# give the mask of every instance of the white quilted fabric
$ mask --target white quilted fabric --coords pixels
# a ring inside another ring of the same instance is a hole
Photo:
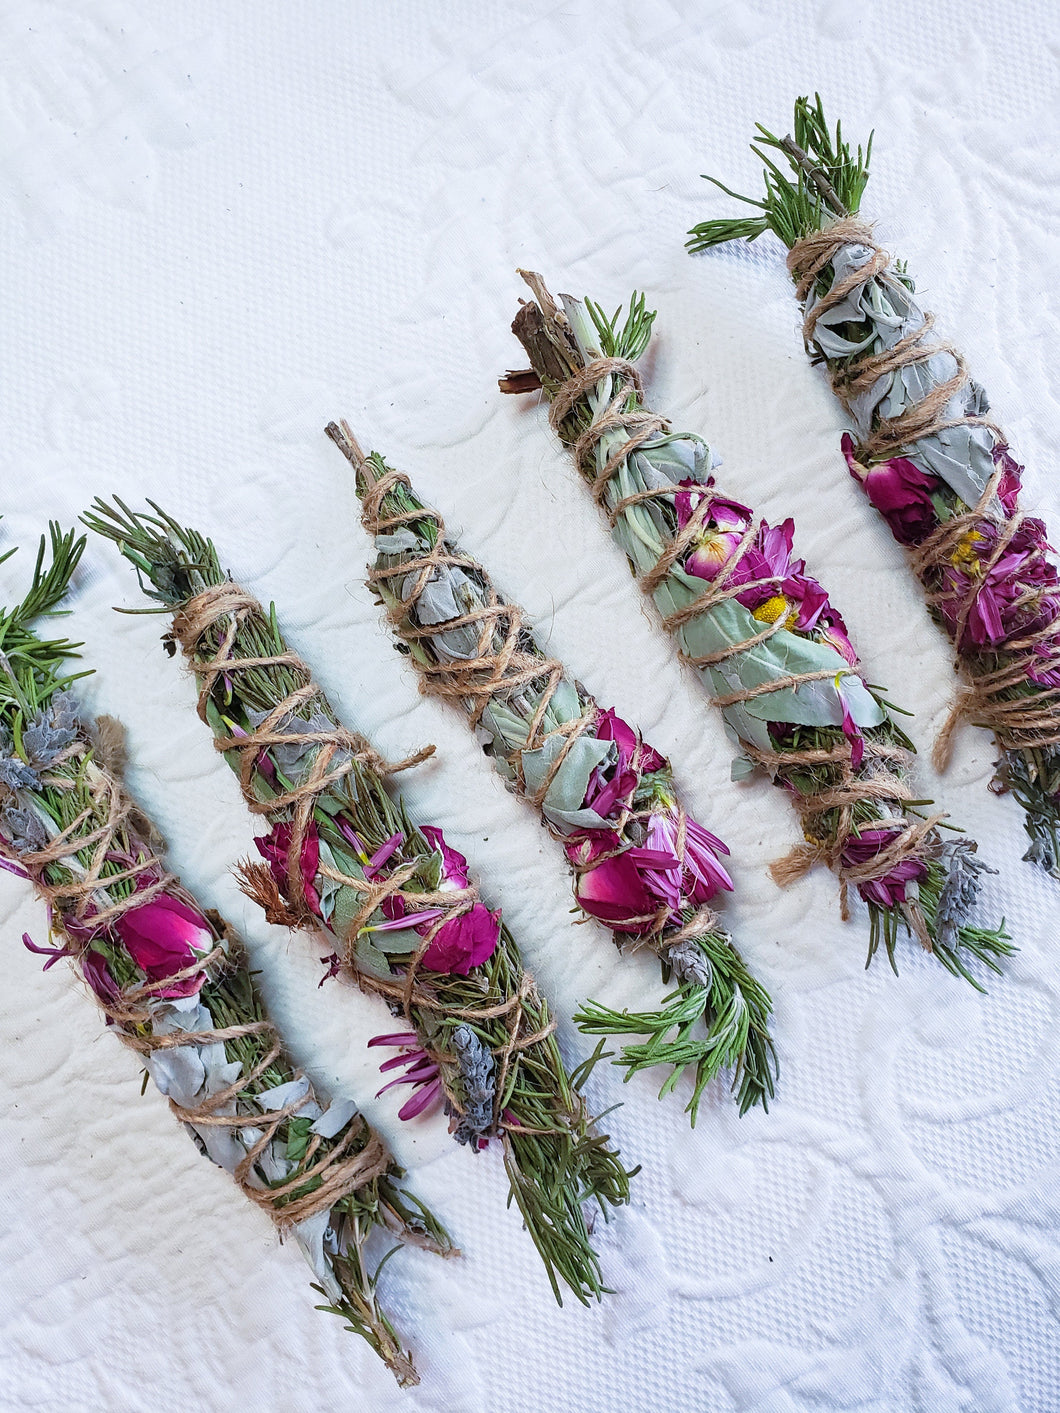
[[[142,604],[129,571],[103,543],[90,547],[68,626],[97,670],[84,697],[129,723],[136,789],[166,830],[184,878],[246,931],[292,1047],[318,1082],[352,1092],[386,1132],[466,1251],[461,1263],[409,1252],[388,1265],[384,1292],[416,1347],[423,1385],[402,1394],[364,1345],[314,1309],[304,1264],[196,1153],[63,968],[43,974],[18,939],[46,925],[25,884],[0,876],[4,944],[0,1403],[4,1410],[340,1410],[413,1413],[898,1413],[1041,1413],[1060,1408],[1060,1083],[1055,884],[1024,866],[1018,808],[989,796],[990,741],[966,729],[946,783],[923,777],[1001,870],[990,891],[1023,950],[985,999],[906,945],[900,978],[863,968],[864,922],[839,923],[833,879],[822,871],[781,895],[764,870],[795,838],[794,816],[767,783],[732,786],[721,725],[672,657],[533,400],[501,399],[494,379],[521,354],[509,331],[522,263],[613,308],[637,285],[660,310],[648,381],[655,405],[715,442],[729,489],[771,516],[797,515],[799,549],[832,589],[877,680],[917,713],[912,734],[928,747],[953,689],[946,645],[926,620],[897,549],[848,480],[838,454],[841,412],[803,355],[779,248],[766,242],[691,261],[681,247],[692,221],[732,208],[697,179],[703,169],[754,190],[753,122],[783,126],[796,93],[817,86],[852,134],[879,130],[866,211],[911,267],[946,333],[966,349],[1027,469],[1027,502],[1060,523],[1056,480],[1057,31],[1047,0],[788,4],[781,0],[616,0],[611,4],[282,4],[277,0],[9,0],[0,10],[0,220],[6,334],[0,347],[3,543],[24,547],[0,572],[3,599],[20,593],[45,519],[71,520],[96,492],[147,497],[212,533],[232,571],[279,608],[290,634],[346,714],[391,756],[433,739],[441,759],[407,779],[409,801],[467,852],[564,1018],[585,995],[634,1006],[661,988],[647,961],[620,962],[601,928],[571,928],[565,868],[529,811],[505,794],[456,715],[419,698],[361,583],[367,551],[345,465],[321,431],[335,414],[409,472],[585,683],[671,752],[690,803],[731,842],[738,891],[726,910],[736,939],[774,994],[783,1075],[775,1109],[740,1120],[720,1091],[691,1132],[678,1104],[599,1070],[591,1088],[629,1159],[644,1163],[632,1208],[599,1237],[614,1294],[599,1309],[555,1308],[529,1241],[505,1206],[501,1161],[452,1146],[440,1120],[401,1125],[363,1047],[386,1016],[347,983],[320,989],[313,949],[260,922],[228,873],[252,838],[234,783],[194,715],[191,682],[158,648],[159,621],[110,611]],[[565,1025],[571,1059],[587,1048]]]

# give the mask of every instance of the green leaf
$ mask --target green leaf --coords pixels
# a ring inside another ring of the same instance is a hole
[[[366,972],[371,975],[384,979],[389,978],[393,973],[389,962],[384,954],[376,949],[368,935],[363,935],[357,939],[354,950],[354,958],[357,968]]]
[[[290,1119],[288,1123],[288,1134],[286,1155],[289,1160],[296,1163],[301,1162],[305,1157],[309,1141],[313,1120],[297,1116]]]

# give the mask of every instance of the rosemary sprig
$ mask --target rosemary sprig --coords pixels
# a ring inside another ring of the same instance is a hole
[[[800,96],[794,106],[793,133],[780,138],[758,123],[759,138],[751,149],[763,163],[764,195],[760,200],[734,193],[711,175],[705,178],[731,197],[760,209],[762,214],[754,218],[717,218],[700,223],[691,229],[686,247],[694,253],[737,239],[752,240],[771,229],[789,249],[806,236],[827,228],[837,219],[858,214],[868,179],[873,137],[855,148],[843,138],[840,122],[832,134],[819,93],[812,100]],[[1024,812],[1024,826],[1031,842],[1025,857],[1060,878],[1060,748],[1055,744],[1008,747],[999,739],[1000,754],[992,787],[996,793],[1011,792]],[[960,645],[957,652],[967,665],[972,680],[1004,676],[1012,667],[1013,655]],[[1002,703],[1033,697],[1048,703],[1054,690],[1027,678],[999,689],[994,695]],[[932,496],[941,522],[972,508],[944,478]],[[849,346],[861,350],[874,333],[870,319],[845,322],[835,330]],[[841,373],[852,366],[859,354],[828,357],[816,347],[813,361],[825,362],[831,371]],[[895,262],[885,277],[914,294],[915,285],[902,262]],[[831,288],[834,272],[830,261],[819,272],[813,289],[819,298]],[[928,605],[931,618],[952,639],[953,633],[936,604]],[[767,152],[779,153],[786,167],[772,160]]]
[[[705,1086],[727,1070],[732,1073],[731,1086],[742,1112],[760,1102],[766,1109],[774,1093],[777,1057],[768,1029],[772,1001],[750,972],[721,926],[694,941],[708,985],[686,977],[674,977],[676,989],[656,1011],[635,1013],[613,1011],[590,1000],[573,1018],[583,1032],[599,1036],[651,1035],[651,1042],[625,1046],[614,1063],[626,1070],[625,1078],[665,1065],[671,1070],[660,1091],[660,1098],[674,1091],[683,1074],[690,1070],[694,1084],[685,1108],[694,1126]],[[517,724],[512,728],[523,744],[550,679],[548,661],[532,632],[523,627],[518,637],[521,656],[541,661],[543,674],[514,691],[505,688],[492,699],[493,709]],[[398,517],[406,530],[432,549],[437,545],[438,520],[405,480],[394,480],[380,502],[381,517]],[[438,664],[431,640],[409,624],[398,588],[400,577],[386,576],[374,586],[411,658],[428,669]],[[346,428],[331,423],[327,432],[358,469],[358,490],[362,492],[391,470],[378,452],[363,458]],[[482,570],[463,555],[461,573],[485,602],[495,591]],[[646,788],[660,799],[674,792],[669,764],[648,776]],[[510,774],[499,735],[487,749],[501,773]],[[403,552],[379,552],[378,565],[389,568],[402,564]],[[584,707],[588,700],[579,684],[565,676],[566,688]],[[664,945],[659,948],[663,976],[668,983],[673,976]],[[689,908],[682,914],[681,925],[691,922],[695,909]],[[418,559],[419,549],[407,552]]]
[[[624,1045],[614,1063],[626,1069],[626,1078],[661,1065],[672,1068],[658,1093],[660,1098],[674,1091],[685,1070],[691,1070],[695,1084],[686,1108],[694,1125],[703,1092],[713,1078],[729,1069],[733,1072],[732,1091],[736,1095],[741,1116],[757,1103],[766,1109],[773,1096],[778,1063],[774,1043],[767,1028],[772,1005],[768,994],[749,972],[734,948],[724,935],[700,939],[700,946],[711,972],[711,987],[697,986],[682,978],[657,1010],[646,1012],[617,1011],[592,1001],[585,1002],[573,1019],[584,1033],[615,1037],[626,1035],[649,1036],[646,1042]]]
[[[793,136],[778,137],[760,124],[755,124],[759,136],[750,148],[763,164],[765,195],[760,201],[734,192],[710,175],[703,178],[733,198],[763,211],[757,218],[721,218],[700,223],[691,230],[686,248],[695,253],[737,239],[751,241],[771,229],[789,248],[806,235],[823,227],[829,220],[857,213],[868,179],[873,137],[854,151],[843,138],[841,124],[837,123],[834,138],[825,118],[821,97],[817,93],[812,104],[808,98],[799,98],[795,105]],[[761,149],[779,152],[790,168],[790,175]]]
[[[578,469],[593,486],[601,466],[609,462],[618,469],[604,490],[604,508],[613,512],[622,502],[611,532],[638,578],[650,573],[681,530],[677,490],[711,480],[709,449],[698,435],[662,429],[623,458],[630,434],[614,422],[601,430],[597,418],[648,413],[634,383],[606,372],[592,388],[572,400],[556,429],[569,448],[595,428],[591,457],[584,457]],[[537,381],[550,399],[598,357],[634,362],[647,347],[655,317],[639,294],[610,316],[599,305],[563,296],[561,309],[536,274],[522,272],[537,302],[523,305],[512,328],[528,353]],[[943,918],[938,920],[939,874],[929,866],[945,851],[936,829],[930,832],[921,853],[926,872],[917,885],[910,884],[902,903],[869,900],[869,962],[882,945],[893,969],[898,930],[916,930],[949,970],[968,976],[956,955],[962,951],[996,970],[995,960],[1014,951],[1003,926],[984,930],[967,922],[964,915],[977,886],[962,887],[968,876],[967,854],[951,857]],[[767,764],[775,781],[803,800],[843,791],[845,761],[851,758],[841,726],[784,723],[785,737],[770,736]],[[868,829],[892,830],[903,822],[887,796],[859,791],[854,799],[805,815],[806,842],[828,859],[845,820],[854,838]],[[881,690],[861,681],[861,688],[878,706],[877,723],[859,728],[870,763],[874,746],[883,761],[897,761],[894,752],[914,749]],[[673,566],[651,594],[664,618],[685,607],[702,591],[699,579],[682,580]],[[864,159],[848,178],[826,166],[825,175],[832,188],[847,196],[864,184]],[[532,374],[518,373],[501,380],[502,391],[527,391]],[[923,802],[902,798],[901,817],[924,819]],[[662,487],[673,483],[675,493],[639,499],[647,486]],[[766,749],[760,740],[753,754],[739,763],[747,774]],[[820,760],[785,760],[785,754],[820,753]],[[954,929],[952,905],[959,894],[961,925]],[[778,203],[784,201],[780,176],[773,187]],[[852,675],[848,661],[838,658],[843,674]],[[825,197],[814,187],[815,208]],[[901,776],[908,769],[895,762],[892,768]],[[714,694],[728,690],[706,681]],[[839,135],[837,152],[848,152]],[[731,729],[742,738],[739,721]]]
[[[50,525],[50,552],[43,536],[30,587],[20,604],[0,611],[0,727],[12,759],[24,765],[24,784],[0,790],[0,850],[37,882],[56,887],[78,883],[93,863],[98,863],[98,883],[91,900],[100,913],[165,874],[151,844],[139,833],[140,814],[132,812],[113,829],[105,858],[95,859],[100,838],[110,826],[109,803],[115,786],[108,765],[100,761],[86,726],[68,708],[69,685],[89,672],[67,673],[64,668],[78,646],[64,639],[42,639],[30,625],[57,614],[86,541]],[[402,1384],[417,1383],[414,1366],[375,1292],[380,1263],[372,1272],[366,1245],[374,1232],[382,1230],[445,1255],[453,1251],[448,1234],[429,1210],[401,1186],[402,1170],[391,1161],[386,1171],[341,1197],[330,1209],[329,1224],[336,1235],[336,1254],[326,1262],[332,1281],[329,1306],[382,1357]],[[222,952],[207,967],[196,999],[213,1030],[241,1029],[223,1042],[224,1062],[237,1065],[241,1082],[234,1102],[251,1129],[256,1121],[272,1121],[262,1097],[300,1077],[286,1050],[278,1047],[244,950],[217,915],[205,910],[174,880],[164,892],[200,913],[210,949]],[[88,980],[101,975],[122,994],[149,981],[113,925],[91,929],[91,914],[72,921],[59,909],[51,922],[67,953],[81,964]],[[279,1124],[269,1149],[292,1159],[281,1206],[320,1188],[320,1180],[306,1164],[310,1120],[292,1113]],[[22,745],[24,728],[39,721],[61,701],[64,721],[76,722],[76,749],[62,748],[32,784],[29,770],[34,761]],[[85,848],[40,866],[11,840],[14,822],[29,816],[50,839],[65,831],[72,842],[85,838]],[[364,1119],[355,1113],[331,1138],[312,1137],[317,1162],[343,1142],[350,1156],[362,1152],[373,1135]],[[132,1017],[113,1021],[119,1034],[142,1042],[169,1009],[166,1000],[148,994]],[[190,1130],[201,1150],[207,1152],[203,1136],[192,1124]],[[263,1187],[274,1182],[262,1171]],[[297,1184],[303,1168],[308,1180]]]
[[[498,1106],[503,1116],[504,1159],[514,1200],[543,1259],[553,1292],[561,1304],[561,1281],[585,1304],[606,1292],[582,1204],[595,1203],[602,1212],[628,1201],[630,1173],[594,1127],[582,1098],[570,1084],[550,1024],[548,1004],[533,988],[521,1003],[531,1032],[543,1037],[514,1056]],[[135,513],[121,502],[96,501],[84,520],[91,529],[114,541],[136,570],[144,592],[158,604],[157,612],[177,612],[204,589],[227,582],[212,542],[180,524],[151,502],[152,514]],[[405,837],[389,864],[429,868],[436,852],[409,819],[401,799],[391,795],[380,776],[357,761],[351,773],[319,795],[312,815],[322,841],[341,851],[350,849],[337,824],[348,822],[371,854],[398,833]],[[429,973],[440,1007],[430,1013],[411,1010],[417,1030],[442,1061],[444,1082],[456,1087],[459,1071],[452,1048],[452,1034],[465,1010],[484,1010],[519,993],[525,971],[515,942],[502,923],[499,945],[486,962],[466,975]],[[217,732],[253,728],[251,712],[269,712],[309,678],[285,664],[270,664],[216,679],[206,710]],[[239,656],[270,658],[289,652],[272,606],[247,613],[239,622],[234,649]],[[471,1022],[471,1027],[491,1052],[501,1052],[508,1038],[504,1015]],[[298,710],[306,720],[315,712],[338,725],[330,705],[319,691]],[[271,787],[259,770],[253,784],[259,798],[268,800]],[[216,650],[223,628],[214,626],[205,650]],[[270,817],[273,823],[291,816],[289,809]],[[420,971],[417,984],[423,986],[427,973]]]

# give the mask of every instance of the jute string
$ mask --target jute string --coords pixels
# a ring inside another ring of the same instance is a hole
[[[199,684],[199,717],[207,721],[207,704],[218,679],[254,669],[286,669],[295,685],[249,734],[215,737],[215,748],[238,757],[241,787],[248,809],[276,823],[290,809],[291,836],[286,857],[286,898],[281,895],[268,867],[252,862],[242,866],[245,891],[263,907],[270,921],[319,933],[330,944],[333,938],[309,905],[300,861],[318,800],[358,766],[380,778],[413,767],[435,752],[432,745],[392,765],[383,759],[364,737],[333,723],[326,730],[282,731],[280,725],[302,712],[332,717],[329,705],[306,664],[290,651],[266,656],[240,656],[238,650],[241,628],[250,618],[265,618],[260,603],[230,581],[208,588],[187,603],[174,618],[173,634]],[[532,976],[524,970],[517,990],[492,1005],[456,1006],[420,977],[423,959],[442,926],[469,912],[479,900],[477,888],[413,890],[407,886],[416,868],[411,862],[371,881],[322,864],[318,875],[360,894],[359,907],[343,932],[346,961],[359,986],[397,1006],[412,1029],[423,1035],[426,1015],[474,1023],[502,1019],[507,1039],[493,1051],[497,1065],[495,1111],[496,1123],[507,1076],[519,1053],[543,1041],[555,1028],[554,1020],[533,1029],[526,1008],[539,1000]],[[427,929],[400,977],[380,978],[358,968],[353,955],[361,929],[388,898],[400,896],[411,913],[435,909],[440,914]],[[275,745],[306,744],[317,748],[304,780],[264,802],[254,794],[253,776],[260,753]],[[438,1064],[452,1059],[432,1049],[423,1039],[423,1050]],[[458,1100],[446,1084],[447,1097],[457,1114],[463,1113]]]
[[[382,587],[398,579],[398,591],[389,590],[399,604],[388,612],[397,633],[409,643],[439,638],[459,627],[476,627],[478,638],[476,655],[468,659],[423,663],[414,657],[425,693],[461,702],[473,727],[494,699],[509,701],[530,684],[541,694],[528,724],[525,745],[506,754],[516,792],[541,810],[549,789],[577,738],[592,731],[600,712],[591,700],[581,715],[547,731],[544,724],[551,701],[566,673],[561,662],[537,652],[520,608],[501,599],[489,575],[477,561],[448,547],[443,518],[431,508],[385,515],[384,502],[398,485],[410,486],[409,477],[392,469],[380,474],[366,458],[351,456],[362,483],[362,522],[373,537],[415,522],[431,521],[435,527],[433,548],[398,565],[374,567],[369,573],[369,584]],[[470,573],[480,582],[486,602],[476,610],[438,624],[422,624],[417,615],[417,603],[433,578],[453,566]],[[656,911],[624,919],[629,925],[649,924],[649,931],[634,944],[662,951],[679,942],[711,934],[720,924],[716,913],[704,906],[680,929],[667,927],[672,909],[664,903]],[[530,790],[525,779],[524,756],[557,737],[562,743],[538,788]],[[574,873],[580,877],[625,851],[629,844],[622,844],[585,862],[571,860]],[[679,804],[674,853],[682,861],[686,851],[687,815]],[[649,817],[650,812],[624,808],[611,828],[620,836],[632,820]],[[565,844],[571,841],[545,819],[552,837]],[[639,772],[643,747],[638,745],[632,765]]]
[[[835,770],[839,778],[821,793],[791,796],[803,824],[806,841],[772,864],[770,873],[781,887],[789,885],[822,859],[839,876],[842,917],[849,917],[848,887],[883,877],[905,859],[920,858],[933,842],[933,832],[942,814],[924,819],[907,818],[903,808],[914,796],[901,777],[911,764],[908,750],[863,739],[864,760],[856,771],[852,763],[852,743],[844,741],[829,749],[779,749],[774,754],[743,743],[744,752],[774,775],[784,767],[827,765]],[[611,483],[624,463],[637,447],[669,428],[668,421],[642,408],[643,389],[637,368],[625,359],[598,357],[558,388],[549,410],[550,423],[562,440],[570,442],[563,425],[578,401],[611,379],[611,396],[587,430],[573,440],[572,455],[613,527],[632,507],[657,500],[671,510],[675,488],[648,489],[615,499]],[[771,588],[780,595],[782,576],[733,583],[736,569],[753,545],[758,528],[751,522],[717,574],[690,603],[663,617],[663,626],[672,634],[726,600],[756,588]],[[676,532],[639,583],[651,595],[705,532],[718,491],[705,485],[689,493],[697,499],[685,525]],[[894,816],[879,819],[878,826],[895,832],[888,845],[866,863],[844,863],[842,855],[859,831],[853,812],[857,803],[870,800],[894,809]],[[781,676],[759,685],[712,697],[721,709],[813,681],[834,680],[838,673],[828,669]],[[751,636],[710,653],[695,655],[679,652],[696,669],[712,666],[764,643],[785,626],[786,614]],[[614,434],[615,448],[601,463],[597,448],[607,434]],[[926,926],[917,910],[909,918],[920,940],[927,944]],[[834,810],[836,827],[821,838],[822,817]],[[859,675],[853,666],[838,675]]]
[[[1025,517],[1018,511],[1008,517],[998,513],[996,497],[1004,470],[996,469],[976,506],[939,525],[922,543],[906,551],[930,606],[950,605],[955,621],[949,632],[970,682],[961,688],[936,742],[932,760],[941,771],[949,762],[955,730],[964,718],[993,731],[1001,749],[1014,751],[1060,744],[1060,689],[1041,687],[1027,696],[1010,694],[1030,684],[1029,668],[1043,673],[1060,669],[1060,607],[1048,623],[1031,632],[1017,630],[985,653],[966,641],[967,625],[982,586],[1007,549]],[[988,427],[999,447],[1005,448],[1005,436],[991,419],[969,414],[954,417],[946,414],[951,400],[969,381],[963,357],[951,344],[928,339],[935,320],[926,313],[923,325],[886,351],[858,354],[829,371],[832,387],[849,413],[854,398],[898,370],[943,354],[953,359],[955,372],[896,418],[879,418],[857,449],[857,468],[863,479],[871,466],[949,428],[965,425]],[[852,215],[803,238],[792,247],[787,262],[803,306],[816,293],[814,306],[806,310],[803,331],[806,348],[814,347],[814,333],[821,318],[871,277],[889,283],[890,255],[875,243],[871,226]],[[940,590],[945,572],[985,524],[997,534],[995,546],[979,575],[969,575],[965,592]],[[871,252],[869,260],[820,294],[816,282],[845,244],[861,244]],[[1032,610],[1041,600],[1041,588],[1033,583],[1035,567],[1045,559],[1045,547],[1035,547],[1027,558],[1028,573],[1012,608]],[[1035,651],[1043,643],[1051,644],[1047,655]]]
[[[137,812],[118,778],[96,759],[84,772],[56,773],[61,765],[73,765],[92,748],[87,740],[79,739],[54,761],[42,783],[61,792],[75,789],[76,775],[87,781],[92,802],[41,850],[11,855],[33,878],[35,887],[76,954],[83,955],[90,943],[81,940],[82,929],[90,928],[94,936],[113,929],[120,918],[162,895],[176,898],[206,917],[218,944],[187,967],[160,980],[126,985],[112,1001],[93,994],[126,1046],[145,1056],[162,1050],[218,1044],[253,1035],[263,1036],[267,1049],[261,1060],[225,1088],[185,1106],[170,1097],[169,1108],[182,1123],[262,1131],[232,1173],[241,1190],[284,1231],[335,1204],[344,1196],[386,1172],[391,1159],[382,1142],[361,1115],[350,1123],[339,1142],[328,1150],[319,1136],[312,1135],[303,1160],[289,1177],[267,1188],[254,1166],[286,1121],[315,1099],[311,1085],[304,1096],[273,1111],[239,1112],[240,1095],[277,1061],[291,1069],[274,1026],[266,1020],[195,1032],[154,1033],[151,1000],[178,982],[202,975],[215,979],[238,958],[243,945],[216,914],[203,912],[129,821]],[[117,885],[149,876],[155,876],[121,898],[109,892]],[[103,871],[113,851],[135,862],[104,875]],[[356,1140],[367,1135],[367,1140],[357,1152],[349,1151]],[[316,1181],[320,1185],[309,1192],[300,1191]],[[78,858],[89,849],[87,866]],[[63,876],[48,880],[48,870]]]

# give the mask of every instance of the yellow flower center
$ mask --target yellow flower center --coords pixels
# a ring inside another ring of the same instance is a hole
[[[752,615],[755,619],[767,623],[772,624],[782,619],[786,620],[785,626],[796,620],[798,615],[797,610],[792,608],[787,598],[783,595],[773,595],[753,610]]]
[[[980,563],[974,547],[985,538],[974,529],[962,536],[951,556],[951,563],[956,567],[963,567],[972,573],[978,573],[980,569]]]

